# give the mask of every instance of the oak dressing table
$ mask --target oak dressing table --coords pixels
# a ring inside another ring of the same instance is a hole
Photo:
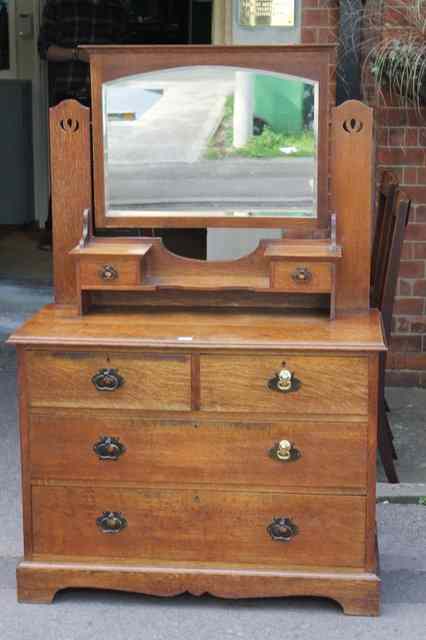
[[[375,513],[375,475],[379,354],[385,349],[379,312],[369,309],[373,169],[371,109],[353,100],[331,110],[329,81],[330,47],[91,47],[92,110],[67,100],[50,111],[54,247],[55,303],[41,310],[9,339],[18,349],[25,555],[17,570],[19,601],[51,603],[56,592],[67,587],[115,589],[165,596],[208,593],[227,598],[305,595],[334,598],[348,614],[377,615],[379,606]],[[159,237],[124,237],[120,228],[160,228],[279,229],[284,237],[264,238],[249,255],[202,262],[168,253]]]

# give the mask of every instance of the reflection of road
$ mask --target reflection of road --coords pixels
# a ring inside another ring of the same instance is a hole
[[[224,80],[213,83],[209,80],[178,82],[167,82],[158,80],[157,82],[140,82],[139,96],[145,95],[143,89],[155,89],[163,91],[163,95],[139,120],[132,122],[108,122],[108,153],[109,163],[129,165],[144,163],[195,162],[199,160],[210,136],[214,133],[221,121],[226,98],[233,90],[233,83]]]
[[[312,179],[314,175],[314,160],[310,158],[285,158],[269,160],[244,159],[206,160],[194,164],[170,163],[166,165],[146,164],[128,166],[120,165],[109,165],[110,206],[115,207],[139,207],[165,203],[177,209],[183,207],[185,203],[196,203],[202,206],[215,208],[215,204],[236,208],[238,202],[243,208],[271,206],[312,208],[313,199],[312,186]]]

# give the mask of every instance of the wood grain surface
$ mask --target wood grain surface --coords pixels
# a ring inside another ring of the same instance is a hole
[[[31,414],[30,422],[31,475],[34,480],[67,480],[109,483],[113,485],[128,482],[149,484],[170,483],[208,485],[260,487],[292,487],[296,489],[328,488],[338,492],[343,488],[366,493],[366,424],[353,422],[284,422],[280,423],[206,422],[187,422],[176,420],[146,420],[143,415],[123,418],[120,414],[53,411]],[[92,448],[103,436],[118,438],[127,449],[117,461],[101,461]],[[279,461],[270,456],[270,451],[282,439],[288,439],[300,453],[300,459],[290,462]]]
[[[354,414],[364,416],[368,414],[368,359],[364,357],[342,357],[310,356],[287,354],[283,351],[280,355],[272,356],[259,355],[255,357],[240,355],[230,358],[212,354],[201,358],[201,410],[206,411],[240,411],[250,413],[260,413],[264,411],[276,411],[282,414],[316,414],[325,413],[331,415]],[[287,369],[301,382],[299,391],[284,393],[269,389],[268,382],[282,369]]]
[[[271,492],[255,493],[233,491],[144,489],[137,490],[93,488],[89,486],[82,488],[56,486],[42,487],[33,486],[33,533],[34,555],[42,555],[129,559],[172,561],[248,563],[283,568],[297,564],[301,568],[305,566],[335,566],[361,568],[365,563],[365,498],[353,496],[302,496]],[[300,532],[288,542],[272,540],[266,529],[276,517],[290,518]],[[120,512],[127,519],[128,527],[118,534],[105,534],[98,529],[95,520],[105,512]]]
[[[55,345],[65,346],[88,347],[92,349],[121,347],[186,350],[192,349],[236,351],[240,350],[281,352],[291,350],[334,352],[343,351],[384,351],[384,346],[380,313],[376,310],[360,314],[342,316],[331,322],[327,314],[306,311],[285,313],[281,310],[184,310],[145,308],[136,310],[110,309],[85,316],[81,318],[74,307],[60,307],[48,305],[30,319],[10,336],[8,343],[51,347]]]
[[[129,408],[159,410],[189,410],[191,406],[191,381],[190,377],[191,365],[189,357],[181,355],[137,355],[122,353],[103,353],[97,354],[86,352],[64,353],[41,353],[29,352],[28,357],[28,377],[31,381],[29,388],[29,401],[32,406],[53,406],[117,409]],[[124,379],[123,385],[114,392],[98,391],[92,381],[93,376],[104,368],[113,369]]]

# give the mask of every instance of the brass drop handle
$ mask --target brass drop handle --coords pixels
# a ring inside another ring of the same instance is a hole
[[[128,522],[122,513],[116,512],[104,512],[101,516],[96,519],[96,523],[99,529],[102,533],[109,534],[117,534],[121,532],[128,526]]]
[[[275,517],[272,523],[267,527],[267,531],[273,540],[285,542],[290,542],[299,532],[298,527],[294,524],[290,518],[284,517]]]
[[[112,281],[118,279],[119,275],[118,271],[111,265],[104,265],[100,271],[99,272],[99,277],[103,280],[107,282]]]
[[[291,392],[298,391],[301,386],[301,382],[294,375],[286,366],[284,361],[283,367],[268,383],[268,387],[273,390],[278,391],[283,393],[287,393]]]
[[[93,447],[94,451],[101,461],[117,461],[127,450],[124,444],[120,442],[119,438],[104,436],[102,436],[99,441]]]
[[[277,386],[280,391],[286,392],[291,390],[293,374],[287,369],[282,369],[278,374]]]
[[[270,449],[269,454],[272,459],[282,462],[293,462],[301,458],[301,453],[289,440],[285,440],[285,439],[278,442]]]
[[[120,388],[124,384],[124,380],[122,376],[120,376],[117,370],[109,368],[103,368],[92,377],[92,381],[97,391],[108,392],[113,392]]]
[[[291,457],[292,444],[287,440],[283,440],[278,443],[277,456],[277,458],[283,461],[288,461]]]
[[[291,278],[297,283],[304,283],[309,282],[312,278],[312,272],[306,267],[297,267],[294,272],[293,271]]]

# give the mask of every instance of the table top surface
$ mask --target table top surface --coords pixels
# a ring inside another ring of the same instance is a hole
[[[80,316],[75,308],[47,305],[10,336],[9,344],[37,346],[112,347],[194,349],[217,349],[232,350],[245,349],[278,350],[282,349],[324,351],[381,351],[385,350],[380,313],[376,309],[366,313],[345,315],[331,321],[327,315],[309,311],[297,312],[278,310],[259,310],[148,308],[117,310],[106,309]]]

